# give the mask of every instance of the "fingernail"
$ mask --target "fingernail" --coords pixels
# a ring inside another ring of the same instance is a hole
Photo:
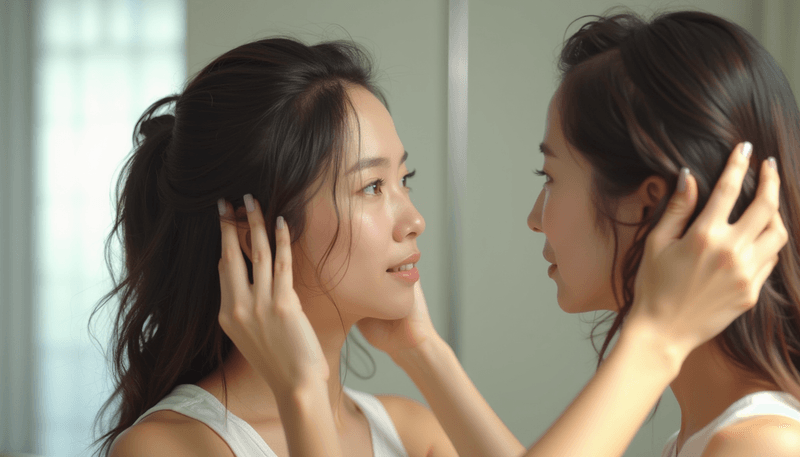
[[[285,222],[283,217],[278,215],[276,223],[276,228],[280,230],[284,229],[285,225]]]
[[[226,204],[224,199],[222,198],[221,198],[217,200],[219,215],[222,216],[227,212]]]
[[[745,141],[743,146],[741,152],[744,158],[747,159],[751,157],[753,145],[748,141]]]
[[[690,174],[690,169],[684,166],[681,170],[679,177],[677,190],[682,193],[686,191],[687,186],[688,182],[688,178]]]
[[[773,157],[769,157],[768,162],[769,166],[770,166],[775,170],[777,171],[777,163],[775,158]]]
[[[256,209],[255,208],[253,197],[251,194],[245,194],[243,197],[247,213],[252,212]]]

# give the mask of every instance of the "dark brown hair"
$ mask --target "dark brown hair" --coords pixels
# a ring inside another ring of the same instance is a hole
[[[797,155],[800,150],[800,117],[791,88],[774,59],[746,30],[721,18],[701,12],[672,12],[646,21],[632,14],[618,14],[605,17],[594,17],[567,40],[558,63],[562,74],[560,111],[565,137],[592,166],[596,228],[605,234],[612,230],[615,246],[612,274],[612,289],[621,309],[602,322],[612,321],[598,354],[598,365],[632,305],[634,280],[643,252],[645,239],[664,212],[670,195],[674,192],[680,167],[689,167],[698,182],[698,203],[687,228],[704,208],[735,144],[747,140],[753,144],[752,163],[728,222],[734,223],[754,199],[760,165],[769,155],[776,158],[781,178],[780,213],[790,234],[788,244],[779,252],[779,262],[763,286],[756,307],[737,319],[714,340],[733,361],[756,376],[776,382],[784,390],[800,398],[800,212],[800,172]],[[633,245],[622,257],[622,303],[617,295],[616,274],[618,239],[615,201],[636,191],[646,178],[656,175],[668,182],[668,194],[641,219]]]
[[[224,198],[241,207],[243,194],[250,193],[260,202],[269,226],[281,214],[291,228],[294,242],[304,233],[306,204],[325,182],[331,183],[338,222],[339,218],[336,193],[338,175],[343,164],[351,103],[346,89],[359,85],[374,94],[385,104],[385,99],[374,84],[369,57],[353,43],[331,42],[311,46],[286,38],[272,38],[245,44],[218,57],[189,81],[183,93],[158,100],[146,110],[134,129],[134,150],[119,176],[116,220],[106,246],[115,286],[97,306],[118,301],[112,351],[115,390],[98,417],[98,421],[112,406],[115,411],[112,428],[101,437],[100,453],[107,454],[114,439],[179,384],[196,382],[220,366],[233,347],[218,323],[220,289],[217,264],[222,253],[217,199]],[[124,266],[115,276],[110,245],[118,237],[122,243]],[[274,227],[267,226],[273,257],[275,250]],[[323,264],[339,236],[339,228],[323,259]],[[173,104],[174,114],[160,113]]]

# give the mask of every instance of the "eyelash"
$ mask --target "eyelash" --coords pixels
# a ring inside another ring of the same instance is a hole
[[[381,177],[366,186],[362,190],[362,192],[368,189],[375,187],[379,188],[385,185],[385,181]],[[410,178],[414,177],[416,170],[413,171],[403,176],[402,181],[403,179],[403,186],[406,187],[411,192],[412,188],[407,186],[405,181]],[[380,192],[376,192],[375,195],[381,194]]]
[[[552,178],[546,173],[542,170],[534,170],[534,174],[538,176],[546,177],[547,178],[545,182],[545,184],[551,183],[552,182]]]

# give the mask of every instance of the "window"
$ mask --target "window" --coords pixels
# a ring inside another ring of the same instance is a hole
[[[99,314],[92,327],[94,341],[88,333],[88,319],[99,298],[112,287],[103,256],[104,243],[112,222],[113,190],[121,164],[132,148],[131,137],[135,122],[148,105],[166,95],[179,91],[185,79],[185,0],[40,0],[35,9],[34,116],[33,145],[35,153],[34,240],[34,285],[37,382],[38,453],[49,456],[84,456],[93,439],[93,422],[100,405],[109,397],[111,384],[105,354],[110,333],[110,312]]]

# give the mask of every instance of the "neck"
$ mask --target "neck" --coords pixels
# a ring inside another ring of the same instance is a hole
[[[235,346],[221,368],[196,384],[214,395],[224,403],[222,385],[222,372],[224,372],[227,386],[227,406],[230,411],[248,422],[275,421],[279,420],[277,405],[273,391],[266,382],[247,361]],[[304,310],[318,338],[329,367],[328,393],[337,426],[341,425],[345,414],[352,413],[355,409],[354,403],[343,394],[340,376],[341,351],[349,331],[356,319],[344,315],[340,316],[327,299],[303,301]]]
[[[766,390],[780,390],[774,383],[757,377],[739,368],[726,356],[725,356],[713,340],[700,346],[689,355],[683,365],[679,374],[670,386],[680,407],[681,413],[681,426],[677,443],[679,451],[687,439],[707,425],[738,399],[755,392]]]

